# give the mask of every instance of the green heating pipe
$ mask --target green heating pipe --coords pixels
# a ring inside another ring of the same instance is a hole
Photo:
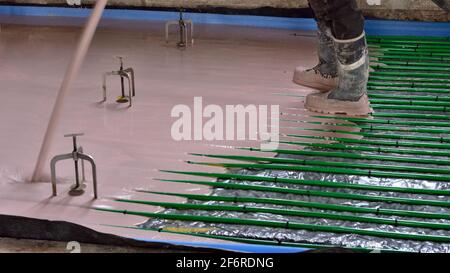
[[[425,111],[444,112],[449,112],[450,108],[445,106],[444,107],[424,106],[418,106],[400,105],[380,104],[371,105],[373,109],[381,109],[398,110],[402,110],[421,111]]]
[[[422,85],[431,84],[440,84],[440,86],[435,88],[448,88],[450,83],[450,79],[446,79],[424,78],[411,78],[405,77],[385,76],[381,76],[369,75],[369,82],[370,84],[377,83],[377,82],[387,84],[401,82],[408,84],[406,87],[416,87],[413,85],[418,84],[424,84]]]
[[[308,156],[325,157],[344,158],[360,160],[370,160],[383,161],[398,162],[418,164],[426,164],[439,165],[450,166],[450,160],[446,159],[422,158],[405,157],[395,156],[376,155],[368,154],[362,154],[343,152],[314,151],[300,150],[295,150],[277,149],[269,152],[275,153]],[[242,147],[237,149],[252,151],[263,152],[268,152],[261,149],[248,147]]]
[[[145,228],[133,226],[104,225],[110,227],[134,229],[157,232],[174,234],[191,236],[203,238],[222,240],[226,241],[249,244],[266,245],[270,246],[291,247],[302,248],[317,249],[334,248],[338,247],[355,251],[357,252],[366,253],[375,252],[373,251],[384,253],[411,253],[409,252],[392,249],[376,249],[357,247],[349,247],[334,245],[317,244],[303,243],[284,241],[277,239],[256,239],[239,237],[222,235],[216,235],[199,232],[192,232],[176,231],[169,227],[163,228]]]
[[[448,115],[438,115],[419,113],[383,113],[378,112],[369,114],[370,116],[375,117],[384,117],[395,118],[414,119],[424,119],[445,120],[450,120],[450,116]]]
[[[436,96],[424,96],[404,95],[400,95],[380,94],[370,94],[369,92],[369,97],[376,99],[380,99],[399,100],[403,100],[407,102],[414,101],[421,101],[440,102],[445,102],[450,103],[450,97]],[[450,90],[450,85],[449,88]]]
[[[409,81],[397,82],[390,81],[386,80],[374,81],[368,81],[367,86],[372,88],[375,90],[385,91],[381,87],[388,87],[387,91],[391,91],[400,90],[399,92],[404,91],[415,90],[411,92],[424,92],[430,91],[430,93],[436,93],[435,91],[437,90],[437,93],[445,93],[444,91],[450,89],[450,84],[444,83],[446,84],[438,83],[440,84],[434,83],[418,83],[413,81]],[[428,97],[436,97],[431,95]],[[420,89],[417,91],[416,87]]]
[[[398,80],[391,80],[388,78],[398,79],[394,77],[384,77],[387,79],[381,80],[375,80],[373,79],[368,81],[367,86],[374,87],[392,87],[415,88],[419,88],[432,90],[436,89],[440,90],[444,89],[443,91],[450,89],[450,85],[448,80],[439,80],[443,82],[433,82],[415,81],[410,79],[404,78],[404,81]],[[433,81],[435,79],[429,79]],[[384,78],[383,76],[379,78]],[[403,90],[408,90],[407,88]],[[443,93],[445,92],[440,92]]]
[[[399,52],[418,53],[419,55],[423,53],[439,53],[445,55],[449,54],[450,52],[450,48],[448,47],[438,47],[431,45],[422,45],[418,47],[411,45],[405,45],[405,46],[393,44],[387,44],[383,45],[368,45],[369,51],[369,52],[373,52],[375,53],[380,52],[382,53],[387,51],[390,52]]]
[[[398,125],[415,126],[420,126],[443,127],[450,127],[450,123],[448,123],[448,121],[441,122],[429,121],[416,121],[388,119],[380,119],[362,118],[348,117],[326,116],[313,116],[314,118],[325,119],[331,119],[351,122],[356,123],[363,123],[386,124]],[[450,116],[446,117],[450,118]]]
[[[347,234],[354,234],[377,237],[398,239],[422,241],[443,242],[450,242],[450,237],[446,236],[417,234],[383,231],[379,231],[344,227],[340,226],[328,226],[285,221],[275,221],[251,219],[232,218],[224,217],[204,216],[169,213],[155,213],[135,211],[108,209],[104,208],[95,208],[96,210],[108,212],[140,216],[151,218],[185,221],[217,223],[226,224],[232,224],[252,226],[258,226],[276,228],[280,228],[296,230],[303,230]]]
[[[393,56],[391,55],[400,56],[409,56],[421,58],[422,57],[437,57],[446,58],[450,57],[449,53],[429,52],[420,52],[402,51],[385,49],[382,49],[378,50],[372,50],[372,52],[370,52],[370,57],[374,57]]]
[[[389,178],[408,179],[430,181],[450,182],[450,176],[439,175],[423,174],[407,173],[403,174],[392,172],[364,170],[359,170],[331,167],[326,168],[314,166],[306,166],[274,164],[255,164],[233,163],[222,163],[200,162],[187,161],[187,163],[192,164],[215,167],[220,167],[230,169],[241,168],[239,169],[262,170],[266,169],[269,170],[277,170],[290,171],[309,172],[326,173],[337,174],[352,175],[383,178]]]
[[[343,123],[341,122],[339,123],[331,121],[323,121],[319,122],[311,121],[300,120],[280,119],[280,121],[294,123],[301,123],[321,125],[330,125],[334,126],[343,127],[358,128],[370,131],[388,131],[411,132],[421,133],[436,134],[450,134],[450,129],[430,128],[404,127],[384,126],[368,125]],[[301,127],[290,127],[288,128],[300,130],[306,129]],[[373,108],[376,105],[372,105]]]
[[[383,94],[368,92],[368,97],[372,99],[369,101],[373,104],[385,104],[408,105],[412,105],[433,106],[450,106],[450,97],[428,96],[422,96],[400,95]],[[277,94],[279,95],[295,97],[299,98],[303,98],[305,96],[293,94]]]
[[[394,56],[398,58],[401,57],[409,57],[409,59],[416,57],[416,60],[419,60],[423,58],[435,58],[439,59],[435,61],[444,61],[449,57],[447,53],[427,52],[415,52],[417,53],[406,51],[390,51],[387,49],[381,50],[376,48],[372,48],[372,51],[369,50],[369,57],[372,58],[377,58],[389,56]]]
[[[381,43],[379,44],[370,44],[368,45],[369,49],[369,51],[376,51],[385,49],[389,50],[391,49],[395,50],[419,52],[439,52],[446,53],[450,52],[450,46],[446,45],[442,45],[438,46],[437,45],[415,44],[407,44],[401,45],[393,43]]]
[[[441,219],[450,220],[450,214],[409,210],[386,209],[378,207],[378,208],[361,207],[352,205],[344,205],[324,203],[296,200],[270,198],[251,197],[204,195],[189,194],[173,193],[138,190],[138,192],[162,195],[179,197],[192,200],[207,201],[213,201],[237,203],[269,204],[283,206],[288,206],[304,208],[312,208],[335,211],[380,215],[408,217],[428,219]],[[293,189],[267,186],[257,186],[231,183],[209,182],[211,186],[216,188],[248,190],[268,192],[288,193],[292,194]]]
[[[445,46],[438,46],[431,44],[415,44],[411,43],[402,45],[394,43],[368,43],[369,53],[375,53],[387,51],[399,51],[403,52],[432,53],[448,53],[448,46],[444,45]]]
[[[370,57],[381,61],[388,60],[412,60],[417,61],[436,62],[450,62],[450,57],[442,57],[418,56],[400,55],[390,54],[382,54],[382,55]]]
[[[386,52],[393,53],[401,55],[405,55],[434,56],[442,56],[446,57],[450,56],[450,52],[448,50],[442,49],[422,49],[410,48],[388,47],[370,47],[369,49],[371,56],[373,51],[373,53],[380,53],[382,54]]]
[[[404,172],[422,173],[445,174],[450,174],[450,169],[438,168],[428,168],[412,166],[392,165],[373,164],[363,163],[343,162],[316,160],[284,158],[266,157],[249,156],[231,155],[224,155],[202,154],[191,153],[190,155],[211,158],[226,159],[233,160],[254,162],[260,164],[270,164],[272,163],[276,164],[299,165],[321,166],[328,167],[348,168],[377,170],[388,171],[392,171],[400,174]]]
[[[339,143],[315,143],[296,141],[279,141],[279,143],[284,144],[302,146],[318,148],[323,149],[328,149],[350,151],[359,151],[379,153],[407,154],[414,155],[435,156],[446,157],[450,157],[450,151],[445,152],[441,151],[416,150],[399,149],[389,148],[376,147],[364,146],[351,146]]]
[[[369,36],[366,38],[369,43],[388,43],[409,44],[437,44],[435,45],[444,44],[450,44],[449,40],[448,40],[444,38],[436,37],[437,39],[428,40],[422,39],[420,39],[420,37],[415,38],[405,37],[407,36],[401,37],[392,36],[378,37],[373,37]]]
[[[368,36],[367,39],[368,43],[388,43],[409,44],[434,44],[438,45],[443,44],[449,44],[450,46],[449,40],[445,39],[439,39],[441,38],[430,40],[426,40],[422,39],[419,37],[415,38],[405,37],[401,37],[399,38],[394,36],[394,38],[390,37],[382,37],[384,38],[377,37],[377,38]]]
[[[294,134],[287,134],[286,136],[290,137],[301,138],[311,139],[326,140],[341,142],[346,143],[357,144],[378,145],[383,146],[406,147],[422,148],[441,149],[450,149],[450,144],[440,143],[415,142],[397,141],[384,141],[364,139],[357,139],[337,137],[310,136]]]
[[[369,40],[399,40],[412,41],[416,41],[420,42],[421,41],[441,41],[445,42],[450,41],[450,37],[444,37],[424,36],[409,36],[403,35],[405,36],[399,35],[370,35],[366,37]]]
[[[420,52],[413,52],[403,51],[405,52],[399,51],[380,51],[378,52],[371,52],[369,57],[372,58],[378,58],[386,56],[405,56],[421,58],[424,57],[430,57],[445,58],[449,58],[450,56],[449,54],[441,53],[435,53],[437,52],[432,53]]]
[[[444,101],[426,101],[413,99],[413,98],[409,99],[405,98],[406,99],[379,99],[371,97],[370,102],[372,104],[387,104],[400,105],[421,106],[435,106],[439,107],[439,106],[448,108],[450,106],[450,102]]]
[[[333,213],[315,212],[300,210],[285,209],[265,208],[243,205],[214,205],[210,204],[206,205],[202,204],[179,203],[163,202],[157,202],[141,200],[119,199],[115,199],[115,201],[127,203],[140,204],[145,205],[162,207],[167,209],[188,210],[220,211],[229,211],[247,213],[263,213],[310,218],[328,219],[355,222],[371,223],[383,225],[401,226],[419,228],[446,230],[450,230],[450,224],[425,222],[419,221],[412,221],[397,219],[390,219],[377,217],[357,216]]]
[[[409,72],[395,71],[374,71],[369,73],[372,76],[388,76],[392,77],[392,76],[396,77],[417,78],[429,78],[446,80],[450,79],[450,74],[444,73],[435,73],[419,72],[407,71]]]
[[[366,38],[369,43],[374,43],[372,42],[379,43],[383,42],[390,43],[400,43],[402,42],[407,43],[411,43],[415,44],[422,43],[428,44],[441,43],[445,44],[449,42],[446,37],[431,37],[409,36],[388,36],[378,35],[376,36],[369,36]]]
[[[450,97],[434,96],[423,96],[401,95],[394,95],[381,93],[374,93],[369,90],[368,95],[372,104],[384,104],[407,105],[432,106],[450,106]],[[276,94],[278,95],[289,96],[299,98],[304,98],[304,95],[290,94]]]
[[[379,58],[375,62],[381,63],[389,66],[393,65],[395,66],[399,65],[400,66],[422,66],[428,69],[428,67],[450,67],[450,63],[446,63],[428,62],[406,61],[397,61],[387,60],[383,60],[383,57]],[[385,66],[380,66],[383,67]]]
[[[175,174],[221,179],[232,179],[238,181],[268,182],[276,183],[302,185],[334,188],[346,188],[350,189],[374,191],[392,192],[416,194],[421,194],[443,196],[450,196],[450,190],[415,188],[397,187],[361,184],[357,184],[342,182],[335,182],[315,180],[294,179],[288,178],[271,177],[225,173],[196,172],[160,170],[163,172]]]
[[[431,114],[427,113],[399,113],[391,112],[393,113],[387,112],[389,113],[383,112],[376,112],[374,113],[370,113],[369,116],[376,117],[400,118],[409,119],[424,119],[445,120],[450,120],[450,116],[448,115]],[[341,116],[337,115],[333,116],[325,116],[327,115],[321,116],[315,115],[310,117],[315,117],[322,118],[320,117],[331,118],[340,118],[344,120],[352,117],[345,116]],[[303,110],[305,109],[295,108],[290,108],[288,109],[299,110]],[[289,113],[287,114],[294,115],[298,115]],[[287,113],[283,113],[281,114],[285,114]]]
[[[368,91],[380,91],[385,92],[389,91],[394,92],[400,92],[421,93],[429,93],[446,94],[450,94],[450,90],[448,89],[437,89],[423,88],[413,87],[415,88],[405,87],[385,86],[373,86],[369,84],[367,87]]]
[[[395,134],[391,134],[385,133],[381,134],[369,132],[352,132],[341,130],[316,129],[312,128],[301,128],[300,130],[309,131],[322,132],[339,133],[351,135],[356,135],[371,138],[393,139],[400,140],[411,140],[426,141],[444,143],[450,143],[450,138],[444,137],[429,136],[421,135],[411,135]]]
[[[411,124],[406,124],[409,122],[401,121],[395,121],[383,120],[373,120],[367,119],[364,121],[359,121],[355,117],[355,124],[345,123],[345,120],[341,119],[336,119],[336,121],[326,121],[328,120],[318,121],[295,120],[287,119],[280,119],[280,121],[294,123],[302,123],[320,125],[329,125],[339,127],[347,127],[367,130],[370,131],[390,131],[407,132],[411,132],[433,134],[450,134],[450,129],[434,128],[401,127],[387,126],[379,126],[378,124],[382,123],[398,125],[405,123],[402,125],[429,126],[424,122],[411,122]],[[290,127],[289,128],[298,130],[302,130],[306,128],[300,127]],[[363,125],[360,123],[374,123],[375,125],[372,124],[368,125]],[[432,126],[438,126],[439,123],[434,122]],[[353,122],[350,117],[349,121]],[[421,125],[417,125],[420,123]]]
[[[397,197],[373,195],[366,195],[349,193],[322,191],[316,190],[294,189],[266,186],[243,185],[218,182],[206,182],[202,184],[210,186],[214,183],[214,187],[231,188],[227,185],[238,185],[242,187],[233,187],[236,188],[250,190],[261,191],[274,192],[297,195],[312,197],[310,196],[340,199],[359,200],[361,201],[376,202],[395,203],[409,205],[443,207],[450,207],[450,202],[438,200],[418,199],[403,198]],[[156,192],[142,190],[138,190],[138,192],[150,193],[154,193]],[[180,182],[176,180],[171,181],[175,183],[186,183],[186,181]],[[266,202],[268,200],[262,200]]]
[[[382,70],[399,70],[418,71],[422,71],[426,69],[428,71],[445,72],[449,72],[450,68],[442,67],[427,67],[415,66],[403,65],[405,66],[399,65],[386,65],[388,66],[376,64],[374,65],[370,65],[373,69]]]
[[[336,120],[331,123],[333,125],[340,126],[353,125],[351,124],[342,122],[350,122],[359,124],[363,123],[376,124],[382,124],[410,126],[443,127],[450,127],[450,123],[446,120],[441,122],[431,121],[417,121],[390,119],[366,118],[349,117],[333,116],[309,116],[317,119]],[[280,114],[283,116],[288,116],[305,117],[305,115],[301,115],[290,113],[284,113],[284,112]],[[301,120],[296,120],[295,122],[303,123],[307,123],[318,124],[317,122]],[[321,123],[329,124],[329,121],[325,121]],[[400,118],[392,115],[389,117]],[[377,113],[373,113],[376,115],[371,115],[376,117]]]

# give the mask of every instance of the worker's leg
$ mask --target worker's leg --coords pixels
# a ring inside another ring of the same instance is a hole
[[[368,77],[369,66],[368,53],[364,30],[364,19],[360,10],[358,10],[355,0],[311,0],[311,6],[315,11],[316,14],[320,13],[329,26],[333,37],[334,48],[337,59],[338,79],[338,86],[325,94],[312,94],[307,96],[305,105],[309,110],[327,113],[342,113],[356,115],[366,115],[372,111],[369,105],[366,93],[366,88]]]
[[[316,10],[320,10],[321,15],[328,23],[334,38],[342,40],[354,39],[362,34],[364,30],[364,18],[361,11],[357,6],[356,0],[310,0],[311,4],[309,5]]]
[[[331,22],[327,21],[325,17],[325,4],[320,2],[325,2],[321,0],[322,1],[315,1],[316,8],[313,8],[318,28],[317,34],[318,38],[318,56],[319,62],[315,67],[305,70],[303,66],[300,66],[295,69],[293,80],[296,83],[300,85],[310,87],[325,92],[330,90],[337,86],[338,80],[338,75],[336,59],[332,34],[330,28]],[[314,0],[310,0],[310,2],[314,2]],[[318,4],[320,8],[317,8]]]

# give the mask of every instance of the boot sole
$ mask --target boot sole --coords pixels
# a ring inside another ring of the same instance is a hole
[[[342,114],[352,116],[366,116],[371,113],[373,113],[373,110],[370,106],[367,96],[367,94],[360,98],[360,100],[355,102],[349,101],[342,101],[331,99],[324,99],[319,96],[315,96],[312,94],[306,97],[305,104],[305,108],[311,111],[326,114]]]

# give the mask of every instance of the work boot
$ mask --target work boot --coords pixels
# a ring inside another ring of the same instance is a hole
[[[318,34],[318,51],[319,63],[313,68],[305,70],[303,67],[297,67],[295,70],[293,79],[294,83],[304,86],[313,88],[323,92],[327,92],[337,86],[338,78],[337,63],[331,30],[319,23]]]
[[[339,79],[337,87],[326,93],[320,93],[310,94],[306,97],[305,106],[308,110],[316,112],[331,114],[342,114],[362,116],[367,115],[373,111],[369,104],[366,89],[369,71],[369,62],[367,45],[364,33],[357,38],[348,40],[339,40],[334,38],[335,49],[337,58]]]

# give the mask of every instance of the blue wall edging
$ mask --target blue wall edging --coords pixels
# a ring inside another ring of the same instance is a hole
[[[186,18],[192,19],[198,24],[217,24],[254,27],[274,28],[296,30],[316,30],[316,25],[312,18],[290,18],[261,16],[241,15],[230,15],[199,13],[187,13]],[[427,22],[405,21],[381,20],[367,20],[365,29],[367,34],[372,35],[403,35],[426,36],[450,36],[450,23],[446,22]],[[31,16],[79,17],[83,18],[88,16],[91,10],[86,8],[53,7],[33,6],[20,6],[0,5],[0,15]],[[163,21],[177,19],[179,13],[170,11],[135,10],[117,9],[106,9],[102,18],[109,19],[134,20],[147,21],[158,20]]]
[[[305,252],[311,249],[304,248],[271,246],[259,245],[252,244],[232,243],[234,244],[220,243],[194,242],[181,241],[163,240],[151,240],[139,238],[134,238],[137,240],[153,243],[162,243],[167,244],[184,246],[191,247],[200,247],[214,249],[231,251],[244,253],[267,254],[278,254],[298,253]]]

